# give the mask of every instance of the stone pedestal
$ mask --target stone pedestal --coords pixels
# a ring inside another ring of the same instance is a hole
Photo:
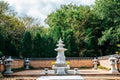
[[[99,59],[94,58],[93,63],[95,71],[96,69],[97,71],[98,60]]]
[[[65,69],[64,67],[57,67],[56,74],[66,74]]]
[[[111,67],[111,70],[108,72],[113,73],[118,73],[117,69],[115,67],[116,61],[117,59],[113,56],[112,55],[109,59]]]
[[[62,65],[64,66],[60,65],[62,66],[55,64],[57,65],[52,65],[52,68],[55,72],[55,74],[67,74],[69,69],[70,69],[70,66],[68,65]]]
[[[11,70],[13,59],[12,60],[10,55],[9,58],[5,60],[5,64],[6,70],[4,73],[6,75],[12,74],[14,72]]]
[[[25,69],[29,69],[30,61],[28,58],[25,60]]]

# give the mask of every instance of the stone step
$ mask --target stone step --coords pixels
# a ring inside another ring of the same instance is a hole
[[[36,79],[38,80],[83,80],[85,79],[81,76],[42,76],[38,78]]]
[[[33,77],[46,76],[58,76],[60,75],[54,74],[54,71],[53,70],[49,70],[48,74],[45,74],[44,70],[24,70],[26,71],[14,72],[13,74],[9,75],[5,75],[3,76],[14,77]],[[77,73],[79,74],[74,74],[74,71],[73,73],[74,70],[69,70],[68,73],[70,74],[64,74],[59,76],[74,76],[72,75],[81,76],[120,76],[120,73],[114,74],[110,73],[107,71],[93,70],[81,70]]]
[[[3,76],[10,77],[33,77],[46,76],[64,76],[62,75],[49,74],[45,75],[46,74],[12,74],[10,75],[5,75]],[[120,74],[76,74],[75,76],[89,76],[87,77],[92,76],[97,76],[95,77],[100,76],[120,76]],[[72,74],[66,74],[68,75],[63,75],[66,76],[74,76]]]

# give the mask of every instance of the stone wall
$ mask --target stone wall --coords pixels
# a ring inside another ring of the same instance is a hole
[[[19,68],[24,67],[24,60],[20,59],[17,59],[13,60],[13,63],[12,68]]]
[[[119,54],[114,54],[112,55],[102,56],[98,58],[100,63],[100,66],[105,66],[103,67],[110,68],[111,66],[109,60],[110,57],[112,56],[117,57],[118,55]],[[120,69],[120,63],[118,63],[114,66],[118,69]]]
[[[70,67],[72,68],[79,67],[77,68],[82,67],[84,67],[82,66],[87,67],[92,67],[93,66],[92,59],[79,59],[81,60],[77,59],[68,59],[70,60],[66,60],[70,62]],[[46,67],[51,68],[52,66],[52,64],[51,63],[56,60],[51,60],[53,59],[49,60],[50,59],[45,60],[47,59],[43,60],[36,59],[34,60],[30,60],[30,66],[34,68],[45,68]],[[19,68],[24,67],[24,60],[22,59],[14,59],[13,63],[12,68]],[[2,63],[0,66],[0,71],[3,71],[4,69]]]
[[[51,63],[56,60],[31,60],[30,65],[35,68],[43,68],[47,67],[51,68],[52,64]],[[93,66],[92,61],[93,60],[66,60],[70,62],[70,66],[71,68],[84,66],[87,67],[92,67]]]
[[[4,71],[4,67],[3,64],[0,64],[0,72]]]
[[[51,66],[52,61],[55,61],[53,60],[31,60],[30,63],[31,66],[35,68],[42,68],[49,67],[49,69],[52,65]]]
[[[79,67],[77,68],[82,67],[93,67],[93,61],[92,60],[94,59],[68,59],[66,60],[70,62],[70,67],[72,68]],[[34,67],[35,68],[45,68],[46,67],[51,68],[52,64],[51,63],[56,60],[54,59],[34,59],[36,60],[32,59],[30,61],[30,66]],[[14,59],[13,63],[12,68],[19,68],[24,67],[24,60],[22,59]],[[108,60],[108,58],[103,58],[105,59],[99,59],[100,65],[101,66],[103,66],[107,68],[110,68],[110,64]],[[2,64],[0,64],[0,71],[3,71],[4,69]],[[120,64],[119,66],[115,65],[120,69]]]
[[[107,68],[110,68],[111,66],[109,61],[107,57],[106,59],[101,59],[99,60],[100,64],[100,66],[103,66]],[[120,63],[116,63],[115,67],[117,67],[115,68],[120,70]]]
[[[69,61],[70,62],[70,66],[71,68],[75,68],[78,67],[76,68],[83,67],[93,67],[93,61],[92,60],[94,59],[88,59],[80,58],[82,59],[76,58],[73,59],[71,58],[70,58],[65,61]],[[30,59],[30,66],[32,66],[34,68],[39,68],[40,69],[41,68],[42,69],[46,67],[51,68],[52,64],[51,63],[56,60],[54,59]],[[12,68],[19,68],[24,67],[24,60],[22,59],[14,59],[13,63]],[[100,66],[103,66],[107,68],[110,68],[110,64],[108,58],[100,58],[99,60]],[[3,64],[0,64],[0,71],[1,73],[4,69]],[[116,68],[120,70],[120,64],[118,64],[117,63]]]
[[[91,60],[69,60],[70,62],[70,67],[92,67],[93,65],[93,61]]]
[[[110,63],[108,59],[108,58],[104,59],[101,59],[99,60],[100,64],[100,66],[103,66],[107,68],[110,68]]]

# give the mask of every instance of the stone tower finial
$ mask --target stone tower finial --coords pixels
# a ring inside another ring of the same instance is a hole
[[[62,39],[60,38],[58,42],[59,43],[63,43]]]

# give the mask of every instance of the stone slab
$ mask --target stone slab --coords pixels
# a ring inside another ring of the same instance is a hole
[[[38,80],[84,80],[82,76],[42,76],[37,79]]]

